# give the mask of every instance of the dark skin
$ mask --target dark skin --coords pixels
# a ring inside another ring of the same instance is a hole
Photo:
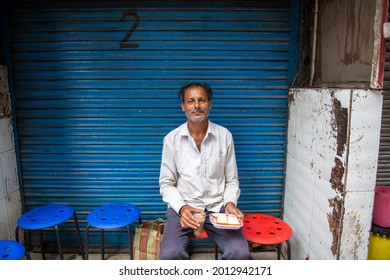
[[[212,105],[212,101],[208,99],[207,94],[202,87],[193,87],[186,90],[182,104],[182,109],[186,114],[188,121],[188,128],[199,150],[201,149],[201,144],[206,134],[208,126],[208,115]],[[188,205],[184,205],[180,210],[180,223],[182,228],[189,228],[196,229],[199,225],[199,223],[192,214],[204,212],[203,210],[194,208]],[[225,206],[225,214],[232,214],[236,216],[240,219],[243,219],[244,215],[236,206],[233,202],[228,202]]]

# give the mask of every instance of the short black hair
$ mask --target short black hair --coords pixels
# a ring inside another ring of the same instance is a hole
[[[186,84],[181,87],[178,93],[179,99],[180,97],[181,102],[184,102],[184,95],[186,91],[190,88],[199,87],[203,88],[207,95],[208,99],[209,100],[211,101],[213,96],[213,92],[210,86],[206,83],[191,82],[191,83]]]

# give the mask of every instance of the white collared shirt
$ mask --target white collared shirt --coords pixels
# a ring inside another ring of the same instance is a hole
[[[165,202],[178,213],[185,204],[200,209],[206,209],[215,212],[219,212],[220,208],[229,202],[233,202],[236,206],[240,193],[234,145],[232,134],[225,128],[209,121],[207,132],[199,151],[194,140],[191,136],[186,122],[166,135],[163,142],[162,159],[160,173],[160,193],[164,202]]]

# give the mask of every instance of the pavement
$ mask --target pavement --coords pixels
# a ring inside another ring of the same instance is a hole
[[[266,251],[262,252],[253,252],[252,254],[255,260],[276,260],[277,256],[276,252],[272,251]],[[214,253],[191,253],[190,256],[190,260],[214,260]],[[129,260],[130,258],[129,254],[123,254],[105,253],[105,260]],[[77,254],[64,254],[64,260],[82,260],[81,255]],[[60,260],[59,254],[45,253],[46,260]],[[29,253],[32,260],[42,260],[41,253]],[[89,254],[88,259],[91,260],[101,260],[101,254],[97,254]]]

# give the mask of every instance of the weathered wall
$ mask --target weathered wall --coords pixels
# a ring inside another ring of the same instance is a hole
[[[364,1],[346,0],[344,1],[329,1],[322,11],[319,13],[318,36],[318,50],[317,63],[315,79],[317,82],[334,84],[343,83],[354,83],[359,82],[370,83],[373,53],[374,31],[373,29],[376,9],[375,1]]]
[[[294,86],[301,87],[321,87],[344,88],[366,88],[381,89],[383,77],[383,57],[385,44],[382,34],[382,22],[386,21],[387,13],[387,0],[352,0],[338,1],[318,0],[318,8],[313,1],[301,1],[301,8],[300,57],[300,66]]]
[[[0,239],[14,239],[15,237],[16,220],[21,215],[21,203],[19,185],[18,180],[16,158],[11,112],[7,72],[5,67],[0,65]]]
[[[382,100],[381,91],[338,89],[291,89],[289,97],[290,112],[289,119],[284,219],[293,227],[292,245],[293,259],[366,259],[367,255],[378,155]]]

